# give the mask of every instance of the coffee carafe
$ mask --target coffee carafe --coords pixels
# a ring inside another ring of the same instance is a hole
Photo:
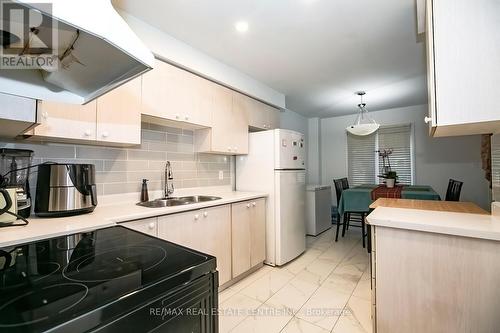
[[[6,197],[7,193],[12,204],[9,211],[25,218],[29,217],[31,210],[31,196],[29,182],[29,175],[33,154],[33,150],[1,148],[0,151],[0,189],[3,190],[0,199],[0,212],[4,209],[9,201]],[[12,214],[8,214],[11,216],[0,216],[0,221],[8,222],[12,218]],[[16,216],[14,220],[18,218]]]

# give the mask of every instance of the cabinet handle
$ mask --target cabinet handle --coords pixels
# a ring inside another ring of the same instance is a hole
[[[424,118],[424,122],[427,124],[432,121],[432,117],[427,117],[427,116]]]
[[[199,214],[195,214],[194,217],[195,220],[198,220],[199,218]]]
[[[252,206],[255,207],[256,206],[256,202],[252,202]]]
[[[150,229],[154,229],[155,228],[155,224],[152,222],[153,223],[149,223],[148,228]]]
[[[84,133],[84,135],[88,137],[91,136],[92,133],[90,129],[87,129]]]
[[[249,203],[245,206],[248,208],[250,208],[250,203]]]
[[[204,212],[203,215],[205,217],[209,216],[208,215],[208,212]]]
[[[105,138],[107,138],[109,136],[109,132],[105,131],[102,133],[102,137]]]

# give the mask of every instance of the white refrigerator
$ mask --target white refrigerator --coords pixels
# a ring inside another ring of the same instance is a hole
[[[236,189],[240,191],[258,191],[268,193],[266,215],[266,263],[272,265],[283,265],[297,257],[306,249],[305,229],[305,148],[304,135],[294,131],[279,129],[252,133],[249,136],[249,155],[236,157]]]

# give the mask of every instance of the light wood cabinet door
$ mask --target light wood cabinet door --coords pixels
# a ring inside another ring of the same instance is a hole
[[[500,36],[498,32],[500,28],[500,22],[497,15],[491,13],[498,13],[500,8],[498,0],[482,0],[478,1],[458,0],[443,0],[437,1],[427,0],[428,18],[432,21],[426,33],[428,45],[428,61],[432,70],[428,85],[432,89],[429,94],[430,112],[430,122],[435,124],[434,136],[445,136],[479,134],[498,133],[500,128],[500,118],[498,90],[500,82]]]
[[[250,202],[243,202],[238,203],[232,204],[232,221],[231,225],[232,237],[232,277],[234,278],[247,271],[252,267],[251,262],[251,226],[252,207]]]
[[[231,153],[233,148],[234,133],[237,129],[233,127],[232,92],[227,88],[214,84],[213,89],[213,102],[214,100],[212,118],[211,141],[211,150],[215,152]]]
[[[40,101],[38,105],[38,120],[40,123],[34,130],[33,134],[36,136],[62,139],[77,140],[96,140],[96,99],[84,105],[80,105],[46,101]]]
[[[248,154],[248,122],[246,114],[237,108],[232,105],[231,116],[231,131],[232,151],[236,154]],[[232,92],[232,100],[234,100],[234,94],[238,94],[236,92]]]
[[[265,235],[266,237],[266,200],[262,198],[263,199],[258,199],[251,202],[250,234],[251,239],[250,244],[250,261],[251,267],[261,263],[265,260],[266,254]]]
[[[192,101],[192,109],[188,112],[186,122],[192,123],[197,125],[209,127],[212,126],[212,112],[214,105],[214,83],[210,81],[188,72],[189,76],[187,79]]]
[[[130,81],[106,94],[97,99],[97,140],[99,141],[130,144],[141,144],[141,77]]]
[[[171,120],[184,121],[192,107],[192,100],[190,96],[189,81],[187,72],[174,66],[159,60],[156,60],[154,69],[148,72],[143,75],[142,90],[142,113],[146,115],[158,117]]]
[[[231,280],[232,265],[231,258],[231,210],[229,205],[209,208],[201,210],[202,222],[201,235],[205,240],[203,251],[217,258],[217,268],[219,272],[219,284],[222,285]]]
[[[158,233],[157,226],[157,218],[155,217],[156,218],[151,218],[139,220],[128,222],[121,224],[121,225],[130,229],[138,231],[147,234],[151,236],[157,237]]]
[[[219,284],[221,285],[227,282],[231,279],[231,221],[230,206],[226,205],[183,213],[169,215],[158,218],[158,237],[193,249],[216,257],[217,261],[217,269],[219,272]]]
[[[200,251],[204,251],[204,247],[205,241],[204,236],[200,228],[200,211],[192,211],[184,213],[180,213],[158,217],[158,237],[165,240]]]

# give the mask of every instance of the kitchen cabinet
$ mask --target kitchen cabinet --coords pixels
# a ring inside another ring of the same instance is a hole
[[[210,126],[212,101],[212,96],[210,88],[211,82],[196,75],[160,60],[156,60],[154,69],[144,74],[143,79],[142,114],[167,120],[183,122],[203,126]]]
[[[432,136],[450,136],[500,132],[500,105],[497,91],[500,84],[500,34],[496,33],[500,30],[500,22],[496,16],[491,14],[500,12],[500,3],[496,0],[481,0],[477,1],[459,0],[427,0],[426,26],[429,116],[424,120],[429,123]]]
[[[38,101],[38,108],[37,119],[39,123],[29,134],[38,137],[66,140],[83,140],[96,141],[97,102],[94,100],[84,105],[71,104],[48,101]]]
[[[232,204],[232,222],[231,226],[232,236],[232,277],[234,278],[238,276],[264,261],[265,257],[265,199],[258,199],[256,200]]]
[[[219,284],[222,285],[231,279],[231,211],[229,205],[226,205],[164,216],[158,218],[158,237],[217,257],[217,268],[219,272]]]
[[[242,109],[235,106],[235,96],[237,93],[229,89],[213,83],[212,88],[213,99],[212,116],[212,127],[195,131],[195,146],[197,152],[208,153],[214,153],[232,155],[248,154],[248,124],[246,116]]]
[[[476,238],[471,233],[466,237],[447,234],[443,229],[438,233],[411,229],[387,227],[376,225],[372,227],[371,275],[372,303],[372,316],[374,332],[394,333],[399,332],[498,332],[498,315],[495,309],[500,298],[500,290],[494,282],[500,280],[500,263],[497,259],[500,248],[500,241]],[[425,220],[420,227],[425,226]]]
[[[141,143],[141,120],[140,116],[141,92],[141,78],[139,77],[84,105],[79,105],[47,101],[39,101],[39,107],[38,120],[40,124],[27,134],[37,138],[50,138],[54,141],[73,142],[82,140],[90,142],[105,142],[110,145],[136,145]]]
[[[249,127],[253,129],[264,130],[274,129],[279,127],[279,110],[275,108],[254,99],[242,94],[234,92],[234,107],[244,114],[247,120]]]
[[[158,233],[157,220],[156,216],[153,218],[144,219],[123,223],[122,225],[130,229],[134,230],[156,237]]]
[[[141,76],[126,83],[118,88],[102,96],[97,99],[97,121],[96,140],[104,142],[109,142],[141,145]]]

